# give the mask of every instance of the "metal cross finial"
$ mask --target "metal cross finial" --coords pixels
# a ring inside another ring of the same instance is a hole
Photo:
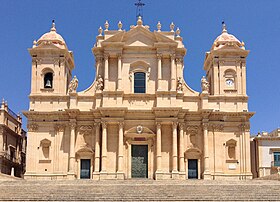
[[[135,5],[137,7],[136,10],[136,20],[138,20],[138,18],[140,15],[143,20],[143,7],[145,4],[140,1],[142,0],[138,0],[137,4],[136,2]]]

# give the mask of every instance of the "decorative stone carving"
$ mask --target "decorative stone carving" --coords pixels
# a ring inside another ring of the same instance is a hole
[[[176,58],[175,61],[177,65],[182,65],[183,63],[183,59],[181,58]]]
[[[93,128],[91,125],[83,125],[79,127],[79,132],[82,134],[87,134],[91,133],[91,132]]]
[[[185,127],[185,123],[179,123],[179,130],[184,130]]]
[[[143,131],[143,126],[142,125],[138,125],[136,128],[136,132],[139,134],[141,134]]]
[[[156,31],[161,32],[161,25],[160,21],[158,21],[157,28],[158,30]]]
[[[179,38],[180,36],[181,31],[180,31],[179,27],[177,27],[176,34],[176,38]]]
[[[105,25],[104,23],[105,31],[108,31],[109,25],[108,21],[106,19]]]
[[[94,124],[95,127],[100,127],[100,122],[97,122],[95,123]]]
[[[242,131],[249,132],[250,130],[250,124],[248,123],[242,123],[244,124],[240,124],[239,127],[241,130]]]
[[[27,124],[28,131],[30,132],[34,132],[38,130],[38,124],[32,123],[28,123],[30,124]]]
[[[213,129],[212,130],[216,132],[220,132],[223,131],[224,127],[224,125],[222,124],[209,124],[209,127]]]
[[[65,125],[63,124],[57,124],[54,126],[55,130],[55,131],[60,132],[64,132],[65,128]]]
[[[99,36],[103,36],[102,35],[103,30],[101,26],[100,26],[98,30]]]
[[[118,122],[119,128],[123,128],[124,124],[124,122]]]
[[[131,70],[129,73],[129,80],[132,81],[133,73]]]
[[[183,90],[183,85],[182,78],[180,77],[178,77],[177,82],[177,91],[182,92]]]
[[[170,32],[174,32],[175,24],[172,22],[170,25]]]
[[[198,132],[199,126],[197,125],[187,125],[186,129],[189,134],[196,133]]]
[[[209,124],[208,123],[204,123],[202,124],[203,130],[207,130],[209,126]]]
[[[205,93],[209,93],[209,86],[210,86],[208,81],[206,79],[204,75],[201,80],[201,84],[202,92]]]
[[[96,91],[102,91],[103,89],[104,83],[103,85],[103,80],[101,76],[102,75],[98,75],[98,77],[96,87]]]
[[[69,125],[71,129],[71,130],[75,130],[76,126],[76,122],[70,122]]]
[[[68,89],[69,89],[69,93],[76,93],[76,90],[78,86],[78,80],[76,76],[75,75],[69,84]]]
[[[102,124],[102,128],[107,128],[107,122],[103,121],[100,123]]]
[[[122,27],[123,25],[121,21],[119,21],[118,24],[118,31],[122,31]]]

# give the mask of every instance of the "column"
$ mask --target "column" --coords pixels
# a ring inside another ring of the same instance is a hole
[[[100,123],[96,123],[94,124],[95,126],[95,157],[94,172],[97,173],[100,171]]]
[[[157,54],[158,68],[158,89],[156,90],[161,90],[161,86],[162,74],[162,55],[161,54]]]
[[[69,168],[69,173],[74,174],[74,170],[75,156],[75,149],[74,151],[75,143],[75,135],[76,121],[71,121],[70,124],[71,131],[70,134],[70,151]]]
[[[109,79],[108,81],[109,77],[109,54],[104,54],[104,58],[105,62],[104,60],[105,65],[104,78],[104,83],[105,81],[104,86],[104,90],[109,90],[108,85]]]
[[[173,122],[172,125],[172,156],[173,160],[172,167],[172,172],[178,172],[177,165],[177,161],[178,163],[177,158],[178,158],[177,149],[177,122]]]
[[[161,169],[161,157],[162,159],[161,150],[161,123],[157,123],[157,136],[156,141],[157,143],[156,148],[157,164],[157,172],[161,171],[162,167]]]
[[[119,124],[119,134],[118,149],[118,171],[119,173],[123,173],[123,129],[124,123],[122,122],[117,123]]]
[[[175,54],[171,54],[170,56],[171,60],[171,91],[176,91],[176,74],[175,59]]]
[[[203,176],[204,174],[204,179],[208,179],[210,176],[210,172],[209,167],[210,169],[209,161],[209,157],[208,140],[208,123],[203,123],[203,129],[204,145],[204,171]],[[205,175],[209,175],[209,177],[208,177]]]
[[[117,90],[122,90],[122,85],[121,87],[122,83],[121,85],[122,79],[122,59],[121,54],[119,54],[117,55],[118,59],[118,79]]]
[[[179,123],[179,131],[180,129],[179,134],[179,170],[180,172],[184,172],[185,171],[184,166],[184,125],[185,127],[184,123]]]
[[[102,122],[102,167],[101,172],[106,172],[107,160],[107,124],[106,122]]]

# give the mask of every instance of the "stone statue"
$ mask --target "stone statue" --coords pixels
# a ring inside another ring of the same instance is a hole
[[[103,80],[101,76],[102,75],[98,75],[98,77],[96,87],[97,92],[98,90],[102,91],[103,89]]]
[[[210,86],[208,81],[206,79],[204,75],[201,80],[201,84],[202,92],[207,93],[209,93],[209,86]]]
[[[68,89],[69,87],[69,93],[76,93],[76,90],[78,86],[78,80],[76,76],[75,75],[69,84]]]
[[[182,78],[180,77],[178,77],[177,82],[177,91],[178,91],[182,92],[183,90],[183,85]]]

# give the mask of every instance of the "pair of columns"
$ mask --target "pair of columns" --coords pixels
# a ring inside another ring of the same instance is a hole
[[[178,172],[178,151],[177,134],[177,128],[178,124],[177,122],[173,122],[172,125],[172,172],[174,173]],[[184,172],[184,125],[183,123],[179,123],[179,172]],[[157,145],[156,149],[157,163],[157,171],[158,173],[162,172],[162,154],[161,156],[162,151],[161,147],[162,135],[161,137],[162,132],[161,127],[161,123],[157,123]]]
[[[102,159],[102,163],[101,172],[106,173],[107,165],[107,127],[108,123],[106,122],[102,122],[101,124],[99,122],[95,124],[95,135],[96,133],[95,139],[96,137],[95,146],[95,157],[94,172],[97,173],[100,171],[100,161]],[[75,132],[76,124],[77,123],[74,122],[70,123],[71,130],[70,137],[70,154],[69,169],[69,173],[74,173],[75,153],[74,147],[75,143]],[[118,152],[118,173],[123,173],[123,157],[124,159],[123,150],[123,129],[124,123],[122,122],[118,123],[119,127],[119,131]],[[102,143],[101,143],[100,138],[100,126],[101,125],[102,125]],[[100,148],[101,144],[102,144],[102,158],[100,160]]]
[[[109,54],[104,54],[104,83],[105,81],[104,86],[104,90],[107,91],[109,90],[108,86],[109,80]],[[122,58],[121,54],[119,54],[117,55],[118,63],[118,79],[117,90],[121,91],[122,89],[121,83],[122,79]]]
[[[170,76],[171,82],[171,91],[176,91],[176,73],[175,58],[175,54],[171,54],[170,56],[171,64],[171,78]],[[162,79],[162,54],[157,54],[158,66],[157,70],[158,74],[158,89],[156,90],[161,91],[162,89],[161,83]]]
[[[100,161],[101,159],[102,163],[101,172],[106,173],[107,167],[107,128],[108,124],[107,122],[103,122],[101,123],[102,127],[102,158],[100,159],[100,123],[95,123],[96,134],[95,149],[95,161],[94,172],[96,173],[100,171]],[[124,124],[123,122],[119,122],[118,125],[119,125],[119,129],[118,148],[118,168],[117,172],[119,173],[123,173],[123,160],[124,156],[123,145],[123,128]]]

